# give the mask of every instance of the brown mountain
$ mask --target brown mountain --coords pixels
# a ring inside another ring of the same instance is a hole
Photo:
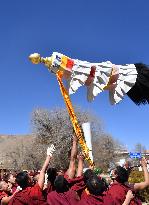
[[[27,146],[28,146],[28,142],[29,144],[33,141],[34,137],[33,135],[0,135],[0,168],[11,168],[12,166],[11,167],[12,160],[18,160],[23,157],[23,153]]]

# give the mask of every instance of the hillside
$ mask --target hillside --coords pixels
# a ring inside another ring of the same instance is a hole
[[[0,135],[0,168],[11,168],[11,163],[13,159],[14,161],[15,156],[17,157],[15,158],[22,157],[24,156],[22,155],[23,156],[16,156],[17,154],[20,155],[22,153],[23,154],[23,150],[30,144],[33,142],[34,138],[34,136],[32,135]],[[21,149],[21,152],[20,151]]]

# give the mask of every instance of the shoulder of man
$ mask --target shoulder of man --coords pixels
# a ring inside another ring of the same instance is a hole
[[[8,194],[3,191],[1,192],[0,193],[0,203],[2,199],[2,198],[8,196]]]

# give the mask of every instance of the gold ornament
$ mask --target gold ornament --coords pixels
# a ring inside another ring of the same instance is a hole
[[[34,64],[44,63],[48,68],[50,68],[52,64],[52,57],[48,57],[44,58],[39,55],[41,54],[35,53],[33,55],[32,53],[29,57],[29,60]]]

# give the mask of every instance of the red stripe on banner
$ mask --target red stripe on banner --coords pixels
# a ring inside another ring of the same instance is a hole
[[[66,68],[72,69],[73,65],[74,65],[74,61],[73,60],[68,58],[67,61]]]
[[[95,76],[96,66],[92,66],[91,69],[90,73],[85,83],[86,86],[89,86],[93,81]]]

